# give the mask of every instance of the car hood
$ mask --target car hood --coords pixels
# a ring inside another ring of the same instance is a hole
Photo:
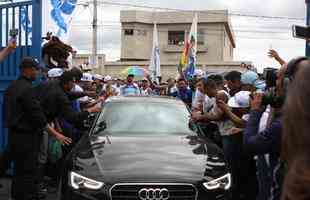
[[[180,135],[176,136],[149,136],[145,137],[137,136],[124,136],[120,137],[114,136],[93,136],[89,139],[92,152],[92,166],[97,169],[92,171],[90,166],[86,173],[91,173],[93,177],[99,178],[107,183],[136,182],[195,182],[200,180],[208,174],[207,162],[210,157],[217,158],[219,163],[223,163],[223,159],[219,159],[221,152],[218,147],[205,138],[195,136]],[[89,165],[90,158],[84,159],[79,157],[79,161]]]

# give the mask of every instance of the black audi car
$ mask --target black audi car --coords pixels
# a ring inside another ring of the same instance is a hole
[[[65,166],[61,181],[60,193],[63,200],[109,200],[195,200],[206,199],[218,200],[230,198],[231,178],[230,172],[221,149],[200,131],[199,126],[189,123],[189,117],[190,113],[184,103],[175,99],[159,97],[112,97],[104,104],[101,113],[97,116],[89,134],[85,134],[80,141],[66,159]]]

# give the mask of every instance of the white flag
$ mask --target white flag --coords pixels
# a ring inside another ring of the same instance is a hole
[[[160,61],[160,52],[158,40],[158,34],[157,27],[156,23],[154,23],[153,38],[153,44],[151,56],[149,68],[150,74],[153,81],[157,80],[157,77],[161,76]]]

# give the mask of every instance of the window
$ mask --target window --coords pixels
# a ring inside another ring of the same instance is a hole
[[[184,31],[168,31],[168,45],[184,45],[184,41],[185,33]]]
[[[197,35],[197,44],[200,45],[204,45],[204,30],[198,30]]]
[[[191,134],[188,124],[189,120],[188,116],[189,114],[184,104],[157,103],[143,102],[112,102],[108,103],[104,106],[103,110],[98,119],[94,132],[99,129],[100,129],[99,125],[102,121],[106,123],[106,129],[100,133],[102,134],[121,135],[143,135],[147,136],[158,135],[166,135]],[[126,116],[126,120],[122,120],[123,117]]]
[[[126,34],[124,35],[134,35],[134,30],[132,29],[125,29],[124,33]]]

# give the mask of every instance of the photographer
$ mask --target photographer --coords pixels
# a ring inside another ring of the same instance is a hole
[[[281,107],[282,109],[281,103],[271,105],[273,110],[273,117],[270,123],[264,131],[260,132],[259,131],[260,120],[264,112],[263,99],[264,94],[260,93],[255,93],[251,101],[251,109],[250,116],[244,131],[244,148],[246,153],[250,155],[259,155],[270,154],[270,172],[273,176],[271,192],[270,197],[273,197],[270,199],[279,199],[281,194],[282,177],[282,173],[279,161],[282,130],[282,121],[281,123],[282,116]]]

